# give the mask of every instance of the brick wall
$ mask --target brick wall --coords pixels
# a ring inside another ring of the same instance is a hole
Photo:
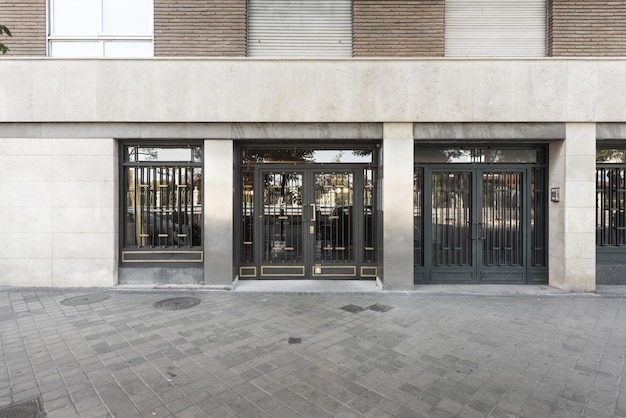
[[[548,26],[549,30],[548,41],[548,55],[553,56],[626,56],[626,1],[564,0],[548,0]]]
[[[247,30],[246,7],[246,0],[154,0],[154,26],[155,56],[246,56],[246,34]]]
[[[0,24],[7,26],[13,35],[11,38],[3,34],[0,38],[0,42],[6,45],[10,50],[6,56],[46,56],[46,0],[0,0]]]
[[[353,56],[358,57],[378,56],[382,57],[399,56],[444,56],[444,0],[423,1],[419,0],[353,0]]]

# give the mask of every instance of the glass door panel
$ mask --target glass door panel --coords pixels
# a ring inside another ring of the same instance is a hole
[[[438,172],[431,175],[432,190],[431,233],[431,260],[432,266],[444,266],[455,267],[472,265],[472,252],[470,236],[470,231],[472,215],[472,202],[471,173],[465,172]]]
[[[291,172],[265,172],[263,176],[263,235],[264,236],[262,262],[266,264],[303,263],[303,238],[302,234],[303,214],[302,194],[303,188],[303,173]]]
[[[480,224],[478,237],[482,242],[482,266],[521,266],[523,257],[521,189],[522,183],[522,172],[482,172],[482,219]]]
[[[315,190],[314,197],[316,242],[315,247],[315,262],[325,263],[354,262],[354,173],[319,172],[314,174],[314,186]]]

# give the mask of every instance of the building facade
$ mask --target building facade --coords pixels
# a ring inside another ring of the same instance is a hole
[[[187,1],[139,0],[0,0],[0,20],[15,36],[1,39],[11,50],[0,59],[0,239],[0,286],[198,285],[230,289],[241,279],[377,280],[389,290],[439,283],[545,284],[576,292],[593,292],[597,284],[626,284],[626,59],[626,6],[621,2],[544,1],[378,0],[281,1],[277,0]]]

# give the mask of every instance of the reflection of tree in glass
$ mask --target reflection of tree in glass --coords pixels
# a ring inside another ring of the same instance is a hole
[[[603,163],[620,163],[625,161],[625,151],[621,149],[597,149],[596,152],[596,162]]]
[[[248,149],[244,150],[244,160],[249,163],[260,162],[258,163],[271,162],[286,162],[309,161],[312,159],[312,150],[297,148],[291,149]]]
[[[316,162],[316,151],[324,151],[321,149],[302,148],[268,149],[258,149],[248,148],[243,150],[243,159],[245,163],[268,163],[291,162],[303,162],[312,163]],[[366,157],[372,154],[372,149],[364,149],[362,150],[350,150],[352,154],[357,157]],[[343,159],[345,150],[337,150],[337,153],[330,162],[335,163],[341,163]]]
[[[264,176],[264,200],[266,204],[275,205],[296,205],[300,206],[302,204],[301,185],[301,176],[297,173],[269,173]]]

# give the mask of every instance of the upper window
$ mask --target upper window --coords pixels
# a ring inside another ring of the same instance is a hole
[[[54,57],[79,57],[84,58],[107,57],[153,57],[153,0],[49,0],[49,12],[48,55]]]
[[[258,57],[352,57],[352,0],[248,0],[248,56]]]
[[[546,0],[445,0],[445,55],[457,57],[476,57],[480,56],[493,57],[540,57],[546,55]]]

